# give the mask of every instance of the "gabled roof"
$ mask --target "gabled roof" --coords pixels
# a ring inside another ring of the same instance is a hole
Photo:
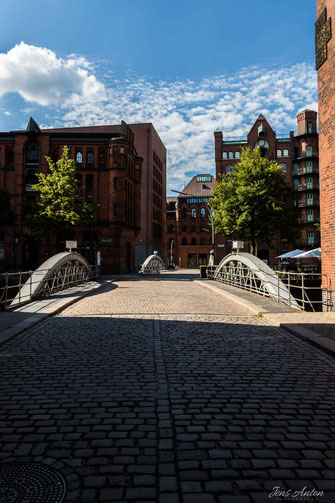
[[[264,116],[261,114],[260,113],[256,121],[261,120],[266,120]]]
[[[26,132],[41,133],[40,127],[39,126],[36,122],[31,116],[30,118],[26,128]]]

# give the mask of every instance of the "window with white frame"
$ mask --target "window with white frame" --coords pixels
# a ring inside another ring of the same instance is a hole
[[[240,159],[240,152],[236,151],[238,152],[235,152],[235,157],[236,159]]]
[[[284,157],[288,157],[289,153],[287,149],[284,149],[283,153]]]
[[[222,158],[225,159],[227,159],[227,153],[225,150],[222,154]]]
[[[277,152],[277,157],[282,157],[282,151],[278,149]]]
[[[233,159],[234,157],[234,152],[229,152],[229,159]]]

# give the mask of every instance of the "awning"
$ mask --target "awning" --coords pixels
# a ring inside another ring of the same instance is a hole
[[[299,255],[298,255],[294,258],[319,258],[320,260],[321,256],[321,248],[318,248],[304,252]]]
[[[304,253],[303,250],[297,249],[291,251],[276,257],[277,258],[291,258],[295,257],[300,254]]]

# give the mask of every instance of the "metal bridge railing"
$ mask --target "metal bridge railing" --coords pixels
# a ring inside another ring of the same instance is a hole
[[[292,306],[292,297],[296,301],[300,309],[306,311],[318,311],[327,310],[331,307],[329,303],[328,295],[323,299],[322,291],[328,291],[328,282],[327,275],[319,273],[304,273],[281,271],[273,271],[277,274],[278,280],[278,291],[277,295],[270,295],[266,289],[262,280],[258,278],[252,273],[248,267],[239,267],[238,270],[232,269],[228,265],[222,267],[215,278],[214,277],[216,270],[218,266],[207,266],[207,278],[214,280],[252,292],[272,299],[278,302],[283,302],[280,292],[280,281],[284,283],[288,290],[290,295],[286,304]]]
[[[34,285],[38,284],[41,280],[37,278],[33,281],[33,273],[36,271],[24,271],[0,274],[0,311],[13,307],[17,308],[21,305],[34,300],[68,288],[74,286],[99,278],[101,273],[101,268],[97,265],[90,265],[90,271],[81,270],[68,268],[66,274],[62,275],[60,274],[43,280],[44,284],[42,284],[38,294],[32,298],[31,297]],[[21,294],[21,288],[28,282],[29,288],[29,293]],[[39,271],[43,277],[51,269],[40,269]],[[12,301],[18,296],[18,301],[15,306],[11,306]]]

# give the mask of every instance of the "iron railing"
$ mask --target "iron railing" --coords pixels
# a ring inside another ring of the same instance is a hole
[[[278,290],[276,295],[270,295],[265,286],[264,282],[251,273],[250,275],[251,270],[247,267],[239,267],[238,272],[236,269],[232,270],[228,265],[222,267],[215,277],[215,273],[218,266],[207,266],[207,278],[214,280],[255,293],[267,297],[271,298],[279,303],[283,303],[283,298],[281,294],[280,282],[284,283],[289,292],[288,300],[284,303],[291,307],[295,300],[301,310],[308,311],[318,311],[327,310],[331,309],[329,296],[325,299],[322,294],[323,291],[328,292],[328,286],[327,275],[319,273],[304,273],[281,271],[273,271],[277,274],[278,280]]]
[[[7,310],[25,304],[38,298],[45,297],[53,293],[99,278],[101,273],[101,268],[97,265],[90,265],[90,271],[82,269],[68,267],[66,274],[56,274],[43,280],[41,285],[37,294],[32,297],[33,287],[42,281],[37,277],[33,278],[34,271],[24,271],[0,274],[0,310]],[[43,277],[46,276],[50,269],[38,269],[39,275]],[[22,286],[28,285],[23,295],[22,291]],[[11,306],[14,299],[16,299],[15,305]]]

